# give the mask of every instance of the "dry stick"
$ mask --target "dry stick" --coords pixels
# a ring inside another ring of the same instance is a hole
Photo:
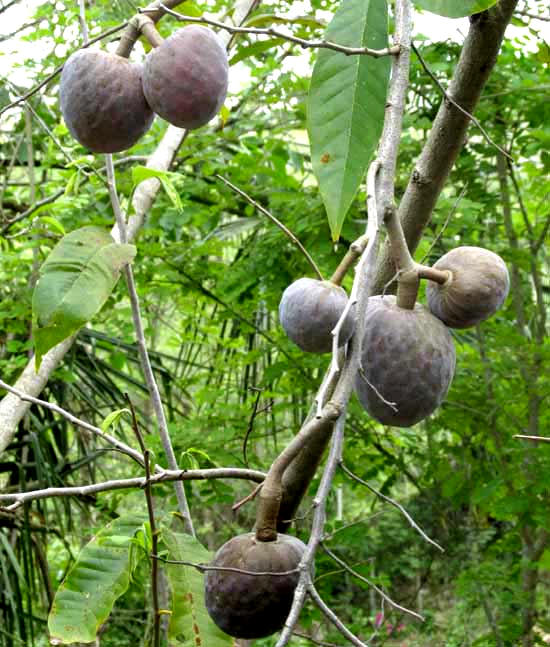
[[[62,195],[63,195],[66,189],[61,189],[55,193],[35,203],[25,211],[19,214],[7,223],[0,231],[0,235],[4,235],[10,229],[12,225],[24,219],[29,216],[42,206],[49,204],[53,202]]]
[[[136,477],[132,478],[113,480],[82,486],[56,487],[24,492],[0,494],[0,502],[14,502],[3,509],[11,513],[25,503],[35,500],[51,498],[94,495],[101,492],[125,489],[143,488],[145,484],[145,477]],[[193,480],[233,479],[248,480],[261,483],[265,478],[265,473],[259,471],[239,468],[216,468],[192,470],[165,470],[160,468],[159,472],[154,474],[149,481],[151,485],[155,485],[166,482]]]
[[[286,571],[281,571],[275,572],[271,571],[267,572],[263,571],[250,571],[233,567],[212,566],[212,565],[190,562],[182,560],[172,560],[156,554],[151,556],[156,560],[169,564],[188,566],[194,568],[200,572],[216,571],[227,572],[232,572],[245,575],[265,577],[264,576],[284,577],[298,573],[298,568],[293,569]]]
[[[64,63],[55,68],[55,70],[39,83],[22,95],[17,99],[0,109],[0,116],[5,112],[10,109],[25,101],[35,94],[57,76],[63,69]],[[107,37],[120,31],[126,27],[128,23],[125,22],[106,31],[90,40],[87,44],[74,50],[71,54],[87,47]]]
[[[368,236],[363,235],[350,244],[350,246],[345,255],[332,275],[329,281],[340,286],[344,278],[348,271],[362,254],[368,242]]]
[[[215,174],[215,177],[220,180],[235,192],[245,199],[250,204],[267,217],[286,235],[293,244],[297,246],[312,268],[318,279],[322,281],[323,277],[315,262],[299,240],[287,227],[265,208],[256,201],[250,196],[238,187],[233,184],[228,180],[219,174]]]
[[[83,41],[82,46],[87,48],[89,41],[89,35],[88,28],[86,20],[85,11],[85,0],[78,0],[79,10],[79,16],[80,28],[82,35]]]
[[[537,441],[550,442],[550,438],[530,435],[523,435],[517,434],[512,437],[517,438],[531,440]]]
[[[368,643],[365,643],[358,639],[342,622],[338,617],[322,599],[312,583],[308,588],[308,592],[310,596],[315,603],[328,620],[336,627],[341,634],[357,647],[368,647]]]
[[[387,594],[368,579],[360,574],[351,567],[343,560],[336,555],[325,545],[321,544],[326,553],[338,564],[345,570],[374,589],[383,599],[386,602],[394,608],[424,622],[424,617],[421,615],[407,608],[400,605],[392,600]]]
[[[13,394],[22,400],[44,407],[59,414],[76,426],[80,427],[107,441],[122,453],[126,454],[143,466],[144,464],[143,456],[138,452],[123,442],[104,432],[99,428],[75,416],[58,405],[34,397],[26,394],[18,389],[0,380],[0,387]]]
[[[179,469],[168,431],[168,427],[160,394],[151,365],[147,349],[141,316],[139,302],[131,265],[126,265],[124,270],[131,306],[140,362],[157,421],[159,434],[166,458],[170,469]],[[109,193],[113,210],[118,227],[121,243],[127,243],[126,226],[120,205],[116,189],[115,176],[111,154],[105,155]],[[187,532],[195,536],[194,529],[184,488],[180,481],[174,483],[179,510],[183,518]]]
[[[131,412],[132,418],[132,426],[143,454],[144,459],[145,477],[145,484],[144,488],[148,512],[151,535],[151,554],[156,555],[158,551],[158,535],[155,520],[154,506],[151,485],[150,458],[150,453],[146,446],[138,424],[134,406],[127,393],[125,397]],[[158,563],[156,559],[152,559],[151,582],[154,620],[153,625],[153,647],[160,647],[160,623],[158,579]]]
[[[284,39],[297,44],[304,48],[322,48],[329,49],[349,55],[366,55],[378,58],[390,55],[398,55],[400,46],[396,46],[377,50],[366,47],[346,47],[333,42],[322,40],[310,41],[270,28],[231,27],[221,22],[201,17],[191,17],[166,8],[163,4],[159,5],[170,15],[181,21],[211,25],[227,31],[233,34],[239,34],[237,33],[263,35]],[[141,12],[147,12],[147,9],[142,9]]]
[[[381,499],[397,508],[403,515],[414,529],[429,543],[442,552],[445,552],[443,548],[436,542],[430,538],[414,520],[402,505],[391,498],[383,494],[374,488],[367,482],[356,475],[341,461],[340,464],[340,468],[351,478],[367,488]]]
[[[550,23],[550,16],[547,16],[539,15],[527,12],[527,11],[518,10],[514,12],[517,15],[523,16],[538,20],[545,21],[549,21]]]
[[[411,46],[420,63],[424,70],[436,85],[446,100],[459,110],[471,120],[480,131],[488,143],[494,147],[506,157],[513,162],[515,161],[509,154],[494,141],[483,127],[477,118],[475,117],[456,102],[445,89],[441,83],[431,71],[414,43],[411,43]]]

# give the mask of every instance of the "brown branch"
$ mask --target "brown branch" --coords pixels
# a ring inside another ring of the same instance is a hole
[[[201,17],[194,17],[183,15],[175,11],[168,9],[164,4],[159,5],[170,15],[181,21],[193,23],[206,24],[225,30],[232,34],[248,34],[263,35],[286,40],[299,45],[303,48],[328,49],[342,53],[346,55],[367,55],[376,58],[399,54],[399,46],[377,50],[366,47],[346,47],[333,42],[323,40],[309,41],[278,30],[273,28],[233,27],[221,22]],[[148,12],[148,9],[142,9],[141,12]]]
[[[65,193],[65,189],[61,189],[53,194],[35,203],[30,207],[26,210],[9,221],[0,231],[0,235],[5,235],[9,230],[13,224],[22,220],[31,215],[42,206],[52,203]]]

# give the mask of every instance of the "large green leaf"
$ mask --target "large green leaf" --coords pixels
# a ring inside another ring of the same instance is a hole
[[[111,293],[119,277],[121,269],[134,258],[136,250],[133,245],[117,244],[106,230],[91,225],[72,232],[64,237],[52,250],[40,270],[40,276],[33,293],[33,332],[36,351],[36,363],[38,369],[42,357],[48,350],[75,332],[90,320],[101,308]]]
[[[320,49],[313,71],[308,98],[308,130],[311,148],[312,165],[327,212],[333,239],[338,239],[345,216],[364,176],[382,130],[387,89],[391,62],[389,57],[375,59],[368,56],[352,56],[326,49]],[[385,48],[388,44],[388,21],[386,0],[343,0],[325,33],[325,39],[349,47]]]
[[[171,583],[172,595],[172,612],[170,624],[170,637],[180,647],[194,647],[198,645],[204,645],[210,647],[231,647],[234,643],[233,639],[221,631],[210,618],[206,609],[204,599],[204,579],[202,574],[192,567],[176,564],[168,564],[167,571]],[[197,563],[206,563],[211,562],[212,554],[190,535],[173,532],[165,529],[162,534],[168,550],[168,558],[175,560],[180,560]]]
[[[414,4],[420,8],[444,16],[452,18],[456,18],[468,16],[485,10],[496,4],[499,0],[414,0]]]
[[[57,592],[48,619],[50,638],[58,644],[66,644],[74,642],[89,642],[94,641],[99,627],[108,617],[116,600],[127,590],[130,578],[130,547],[131,541],[146,519],[146,515],[133,514],[120,517],[101,530],[81,551],[76,562]],[[145,554],[139,553],[138,557]]]

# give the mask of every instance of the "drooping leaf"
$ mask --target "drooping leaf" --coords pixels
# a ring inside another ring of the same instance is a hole
[[[179,194],[174,184],[174,179],[178,179],[180,178],[179,174],[171,172],[153,169],[143,166],[137,166],[132,169],[132,178],[134,186],[135,186],[146,179],[154,177],[158,178],[175,208],[181,211],[183,208]]]
[[[363,178],[378,141],[382,129],[390,66],[390,57],[350,56],[329,49],[319,49],[310,84],[308,104],[308,130],[311,148],[312,165],[327,212],[333,239],[338,239],[345,216]],[[385,48],[388,44],[388,20],[386,0],[343,0],[325,33],[325,39],[349,47]]]
[[[101,308],[111,293],[119,277],[122,267],[134,258],[136,250],[133,245],[117,244],[106,230],[98,227],[88,226],[69,233],[52,250],[40,270],[40,276],[33,293],[33,331],[36,354],[36,364],[38,369],[42,357],[48,350],[75,332],[90,320]]]
[[[233,639],[221,631],[211,619],[205,607],[203,587],[203,575],[192,567],[176,564],[167,564],[167,571],[172,591],[172,611],[170,623],[170,636],[179,647],[194,647],[199,644],[211,647],[233,647]],[[178,533],[163,528],[163,536],[168,552],[168,559],[179,560],[196,563],[208,563],[212,557],[211,553],[190,535]]]
[[[48,619],[48,624],[51,640],[58,644],[94,641],[99,627],[108,617],[116,600],[128,589],[130,578],[130,549],[131,541],[146,519],[146,514],[132,514],[117,519],[102,529],[81,551],[76,562],[61,585],[56,594]]]
[[[468,16],[485,10],[496,4],[499,0],[414,0],[414,4],[418,7],[445,17],[456,18]]]

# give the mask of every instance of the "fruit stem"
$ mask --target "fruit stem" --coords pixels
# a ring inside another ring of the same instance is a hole
[[[256,537],[258,541],[273,541],[277,539],[277,519],[283,492],[282,479],[284,471],[307,444],[310,438],[319,433],[323,432],[332,427],[335,421],[341,415],[341,407],[330,400],[323,409],[322,416],[306,423],[298,433],[273,462],[269,470],[259,495],[259,499],[256,517]]]
[[[362,254],[368,243],[368,236],[363,235],[351,243],[345,255],[329,280],[334,284],[340,286],[348,270],[352,267],[355,262]]]
[[[401,272],[408,272],[414,269],[415,263],[409,251],[400,220],[399,220],[395,206],[393,205],[386,207],[384,218],[388,234],[392,256],[397,270]]]
[[[442,285],[446,283],[452,279],[452,273],[447,270],[439,270],[432,267],[416,264],[416,268],[419,276],[422,279],[427,279]]]
[[[139,28],[141,32],[145,37],[153,48],[160,46],[164,41],[164,39],[157,30],[153,21],[150,17],[144,15],[140,15],[137,17],[139,24]]]
[[[122,35],[115,53],[120,57],[128,58],[135,43],[142,33],[145,36],[152,47],[158,47],[164,40],[155,27],[155,23],[151,17],[141,14],[136,14],[129,22]]]
[[[420,283],[420,278],[416,268],[408,270],[400,274],[397,281],[398,285],[397,290],[396,303],[399,307],[410,310],[414,309]]]

